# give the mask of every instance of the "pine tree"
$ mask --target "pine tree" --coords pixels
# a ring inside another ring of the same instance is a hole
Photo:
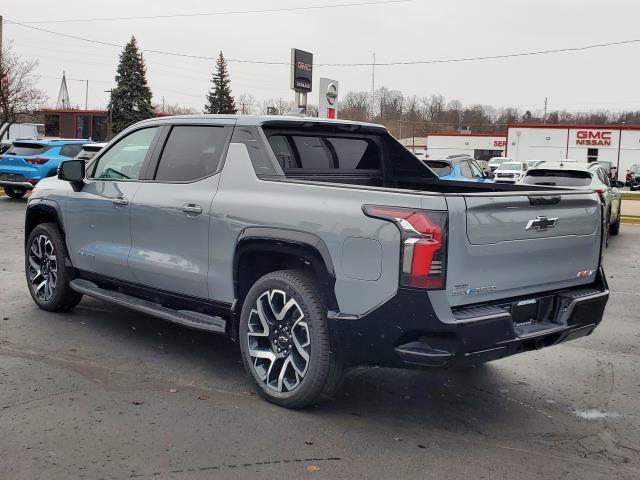
[[[229,73],[228,74],[227,63],[221,51],[216,62],[216,73],[213,74],[211,82],[213,86],[206,96],[207,103],[204,109],[204,113],[211,114],[235,114],[237,111],[234,99],[231,93]]]
[[[135,37],[132,36],[131,40],[125,47],[120,56],[120,61],[115,79],[118,86],[111,91],[110,107],[112,111],[112,130],[114,134],[139,121],[153,117],[154,113],[151,101],[152,95],[146,77],[146,66],[142,55],[139,51]]]

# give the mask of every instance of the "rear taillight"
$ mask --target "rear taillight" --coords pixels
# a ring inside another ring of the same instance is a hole
[[[45,163],[49,161],[50,160],[49,158],[39,157],[27,157],[26,156],[25,161],[30,164],[36,164],[40,165]]]
[[[439,211],[430,211],[404,208],[364,205],[363,209],[366,215],[395,223],[402,235],[401,276],[400,281],[401,285],[417,288],[432,289],[444,289],[446,281],[446,235],[447,213]]]
[[[601,201],[605,202],[605,194],[607,190],[603,187],[599,187],[595,189]]]

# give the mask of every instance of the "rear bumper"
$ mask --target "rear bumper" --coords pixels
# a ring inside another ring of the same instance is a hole
[[[0,186],[11,186],[24,188],[28,190],[33,189],[35,184],[29,183],[30,182],[12,181],[0,180]]]
[[[391,367],[410,368],[454,368],[475,365],[520,353],[550,346],[591,334],[601,321],[610,294],[601,268],[595,283],[588,286],[475,305],[452,312],[456,322],[444,322],[437,317],[426,293],[408,289],[400,289],[396,296],[371,313],[357,319],[336,315],[330,316],[332,337],[342,361],[352,364],[372,364]],[[540,321],[518,323],[516,304],[526,304],[533,298],[537,298]]]

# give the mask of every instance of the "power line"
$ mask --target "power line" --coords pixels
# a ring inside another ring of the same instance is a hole
[[[620,41],[603,43],[574,47],[570,47],[505,54],[479,56],[477,57],[466,57],[446,59],[421,60],[413,61],[399,61],[370,63],[365,62],[359,63],[349,63],[319,64],[325,66],[340,67],[363,66],[377,66],[422,65],[445,63],[450,63],[474,61],[500,59],[561,53],[585,51],[593,49],[631,44],[640,43],[640,38]]]
[[[140,20],[155,19],[162,19],[184,17],[224,16],[229,15],[255,14],[315,10],[329,9],[350,7],[371,6],[386,4],[394,4],[414,2],[417,0],[380,0],[376,1],[356,2],[339,4],[319,5],[292,7],[288,7],[265,9],[228,11],[216,12],[205,12],[185,14],[174,14],[122,17],[111,17],[64,19],[40,21],[26,21],[21,23],[28,24],[42,24],[63,23],[105,21]]]
[[[640,43],[640,38],[619,41],[593,44],[581,46],[513,53],[509,54],[488,55],[473,57],[408,61],[375,62],[375,67],[386,66],[417,65],[456,63],[474,61],[502,59],[562,53],[578,52],[601,48],[634,44]],[[5,19],[4,22],[45,33],[85,42],[123,49],[123,45],[57,32]],[[216,57],[140,48],[144,52],[177,57],[206,60],[216,60]],[[228,58],[227,62],[250,64],[290,66],[290,62],[241,59]],[[373,62],[360,62],[358,63],[320,63],[314,66],[321,67],[353,67],[374,66]]]

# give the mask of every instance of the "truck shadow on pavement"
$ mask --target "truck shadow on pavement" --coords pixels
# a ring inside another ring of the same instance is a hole
[[[189,329],[85,297],[79,306],[71,314],[38,314],[38,322],[53,336],[61,336],[60,341],[72,355],[91,362],[98,371],[103,366],[109,370],[101,379],[105,387],[114,389],[133,388],[167,389],[173,386],[217,394],[251,397],[250,401],[263,402],[253,391],[245,373],[237,344],[222,336]],[[299,411],[297,415],[322,417],[347,416],[353,421],[378,420],[406,422],[459,433],[482,433],[489,425],[509,422],[525,428],[528,422],[550,421],[553,417],[541,409],[509,396],[509,391],[528,386],[504,369],[489,364],[461,371],[444,371],[398,370],[373,367],[356,367],[348,372],[343,386],[335,398],[317,407]],[[100,372],[78,372],[82,375],[96,377]],[[520,414],[514,415],[513,409],[521,409]],[[83,368],[90,368],[85,361]]]

